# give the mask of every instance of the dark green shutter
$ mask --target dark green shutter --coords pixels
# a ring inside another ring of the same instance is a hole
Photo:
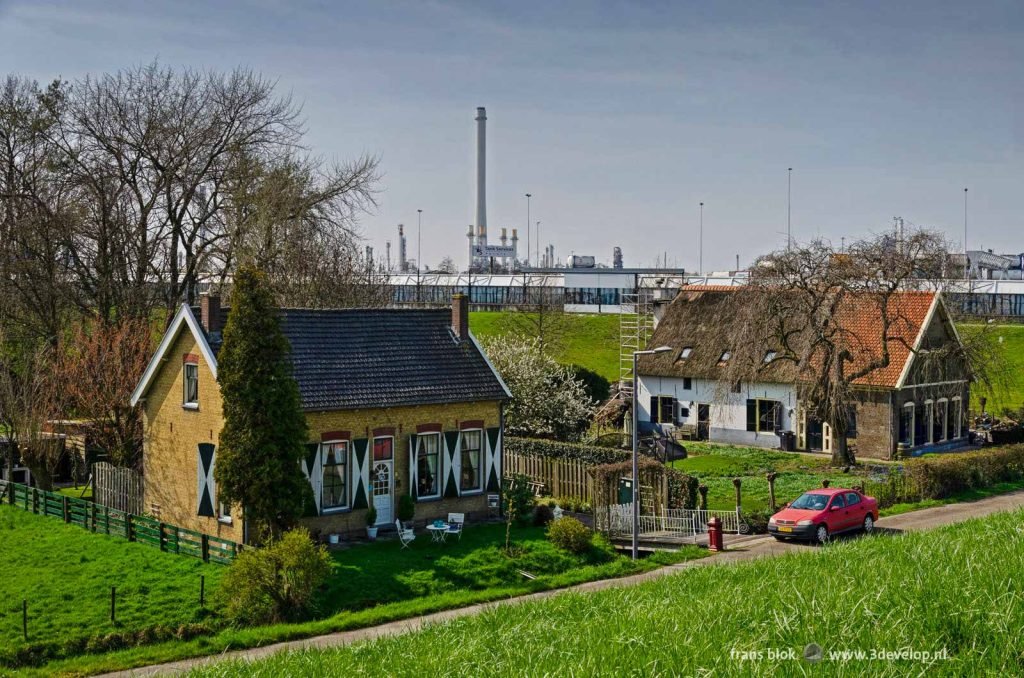
[[[311,492],[307,495],[307,499],[303,513],[303,517],[314,517],[318,515],[318,510],[316,504],[315,489],[315,484],[314,473],[316,465],[316,459],[319,452],[319,443],[306,443],[306,454],[304,459],[306,474],[311,486]]]
[[[444,490],[444,496],[448,498],[454,498],[459,496],[458,489],[458,480],[455,475],[454,466],[454,462],[459,436],[459,431],[450,431],[444,433],[445,443],[445,455],[447,459],[446,470],[446,480]]]
[[[418,471],[417,467],[418,461],[417,448],[418,434],[409,434],[409,441],[408,449],[409,461],[409,494],[413,501],[418,501]]]
[[[369,463],[367,459],[367,454],[369,439],[354,439],[353,444],[355,449],[356,469],[358,474],[355,480],[355,490],[352,507],[354,509],[362,509],[368,507],[368,491],[364,482],[365,474],[361,471]]]
[[[500,490],[500,484],[497,472],[502,452],[498,447],[499,443],[500,431],[500,427],[493,427],[486,430],[489,443],[489,448],[493,453],[489,467],[489,471],[486,488],[487,492],[496,492]]]
[[[749,432],[757,432],[757,401],[753,399],[748,399],[746,402],[746,430]]]
[[[211,517],[215,516],[212,493],[210,488],[212,478],[215,446],[210,443],[199,443],[198,448],[198,461],[197,465],[198,485],[198,516]]]

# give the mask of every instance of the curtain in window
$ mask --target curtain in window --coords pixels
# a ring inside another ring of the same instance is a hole
[[[481,489],[481,475],[480,471],[481,461],[481,431],[467,431],[462,433],[461,450],[460,491]]]
[[[422,497],[430,497],[437,496],[440,492],[440,467],[439,463],[440,453],[440,434],[427,434],[420,436],[418,441],[419,449],[417,463],[417,496]]]
[[[324,458],[322,468],[321,505],[322,509],[343,507],[347,506],[347,462],[348,450],[347,443],[337,443],[324,446]]]

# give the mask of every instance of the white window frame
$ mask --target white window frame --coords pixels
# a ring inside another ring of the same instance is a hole
[[[199,409],[199,367],[198,362],[191,362],[187,361],[183,363],[183,368],[182,372],[183,378],[182,407],[186,409]],[[188,389],[189,379],[188,374],[189,368],[195,369],[196,398],[192,401],[188,400]]]
[[[342,439],[322,440],[317,451],[320,456],[319,470],[320,474],[320,496],[316,497],[316,502],[321,514],[330,514],[350,511],[352,500],[352,444],[350,440]],[[335,445],[345,444],[345,502],[341,505],[326,507],[323,504],[324,487],[323,476],[328,449]]]
[[[956,417],[954,429],[955,433],[955,439],[959,439],[962,435],[962,418],[963,414],[962,405],[962,399],[960,396],[956,396],[951,399],[951,402],[956,402]]]
[[[910,417],[908,429],[909,439],[909,447],[914,447],[916,443],[916,403],[912,401],[904,404],[903,409],[904,413],[908,408],[910,411]]]
[[[440,499],[443,492],[443,486],[444,474],[442,465],[442,461],[444,457],[442,432],[428,432],[419,434],[418,433],[415,453],[416,457],[416,463],[417,481],[419,477],[419,468],[420,452],[423,446],[424,439],[432,436],[437,443],[437,464],[435,481],[437,489],[436,493],[428,495],[423,495],[419,494],[419,487],[416,488],[417,495],[417,500],[427,500]]]
[[[944,442],[949,440],[948,433],[949,402],[947,398],[941,398],[936,401],[936,405],[941,415],[941,436],[937,442]],[[945,411],[943,411],[942,404],[945,404]]]
[[[458,488],[460,495],[482,494],[484,490],[484,470],[483,465],[485,461],[486,449],[485,431],[482,429],[464,429],[459,431],[459,467],[460,471],[458,481]],[[462,487],[462,460],[461,456],[464,452],[463,442],[466,433],[471,433],[478,432],[480,441],[478,471],[478,487],[466,489]]]
[[[232,524],[233,520],[231,513],[231,507],[218,500],[217,505],[218,522],[229,525]]]
[[[934,401],[930,399],[924,400],[926,427],[926,440],[924,444],[934,444]]]

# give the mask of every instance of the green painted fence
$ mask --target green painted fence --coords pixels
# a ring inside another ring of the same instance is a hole
[[[165,523],[150,517],[129,513],[97,504],[93,502],[39,489],[16,483],[0,480],[0,501],[35,514],[61,519],[64,523],[78,526],[95,533],[116,536],[158,548],[162,551],[195,557],[207,562],[226,564],[232,562],[241,548],[237,543]]]

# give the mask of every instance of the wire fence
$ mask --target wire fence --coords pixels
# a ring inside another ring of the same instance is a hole
[[[74,525],[95,533],[115,536],[158,548],[162,551],[199,558],[205,562],[230,564],[242,548],[235,542],[161,522],[153,518],[100,505],[94,502],[7,481],[0,480],[0,501],[38,515],[60,519],[67,524]]]

